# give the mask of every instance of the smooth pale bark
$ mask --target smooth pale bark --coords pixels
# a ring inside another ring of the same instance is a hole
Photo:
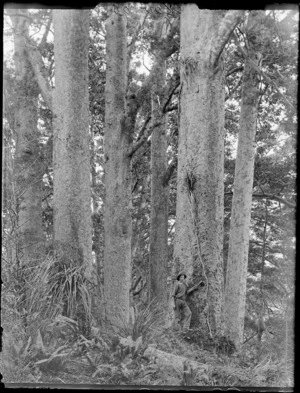
[[[194,292],[190,300],[190,306],[193,313],[192,322],[204,330],[208,329],[213,333],[218,333],[221,328],[221,309],[223,297],[223,171],[224,159],[224,104],[223,67],[221,53],[230,33],[238,22],[241,12],[229,11],[225,16],[223,11],[200,10],[195,4],[182,5],[181,22],[181,40],[180,44],[181,56],[181,78],[180,123],[178,157],[178,169],[175,242],[174,247],[174,277],[181,269],[185,269],[189,280],[195,283],[202,277],[206,285],[203,289]],[[190,203],[189,196],[190,188],[187,182],[187,177],[193,179],[192,196],[195,202]],[[199,244],[201,257],[204,266],[203,270],[199,254]]]
[[[131,173],[130,158],[128,153],[131,142],[131,131],[130,126],[127,122],[125,106],[127,57],[126,26],[125,13],[121,4],[117,13],[113,11],[106,21],[106,76],[105,99],[105,142],[104,146],[105,168],[105,202],[104,221],[105,243],[104,258],[104,288],[106,317],[112,322],[117,319],[129,320],[129,296],[131,281],[131,243],[132,231],[131,208]]]
[[[151,205],[150,228],[149,253],[149,300],[151,301],[155,299],[160,303],[162,308],[165,308],[168,300],[167,283],[168,243],[168,205],[169,189],[168,184],[165,184],[164,177],[168,167],[167,156],[167,115],[160,116],[162,109],[161,104],[163,100],[162,94],[166,79],[166,58],[163,50],[157,50],[155,54],[156,62],[154,66],[156,71],[156,77],[152,89],[152,122],[153,126],[160,118],[161,125],[153,129],[151,137]],[[157,31],[160,32],[162,23],[158,24]]]
[[[12,9],[8,9],[14,29],[14,57],[17,89],[16,94],[17,100],[16,104],[15,119],[16,142],[14,160],[14,165],[15,199],[18,217],[18,232],[17,253],[18,259],[21,265],[25,266],[36,257],[37,245],[44,240],[42,220],[42,186],[43,166],[41,159],[39,145],[39,132],[37,128],[38,113],[37,113],[39,89],[31,66],[26,51],[26,47],[29,31],[29,22],[26,10]]]
[[[249,242],[252,196],[254,166],[255,150],[255,140],[259,94],[259,79],[258,74],[251,64],[251,60],[247,58],[245,64],[243,78],[240,123],[234,181],[234,187],[231,216],[229,246],[226,276],[224,313],[225,333],[238,347],[243,343],[243,339],[246,293]],[[263,35],[262,24],[259,22],[263,20],[264,12],[260,11],[253,11],[249,13],[247,26],[248,56],[255,61],[259,57],[259,52]]]
[[[54,239],[57,245],[61,244],[73,250],[73,263],[80,265],[91,266],[92,258],[91,203],[89,145],[89,103],[88,84],[89,10],[53,10],[55,70],[55,89],[53,97],[54,125],[53,157],[54,187]]]

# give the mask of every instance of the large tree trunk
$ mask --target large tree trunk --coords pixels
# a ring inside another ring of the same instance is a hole
[[[160,350],[150,345],[149,345],[145,351],[143,355],[144,356],[149,359],[155,359],[155,363],[160,367],[171,366],[178,370],[182,372],[184,379],[184,372],[192,371],[196,372],[203,373],[207,372],[208,365],[189,359],[183,356],[177,355]]]
[[[53,157],[54,173],[54,240],[70,246],[76,250],[75,264],[90,266],[92,249],[91,220],[91,197],[89,155],[89,107],[88,80],[89,10],[53,10],[53,19],[55,34],[54,48],[55,58],[55,89],[53,102],[54,116],[54,153]]]
[[[178,170],[175,243],[174,250],[174,274],[185,268],[189,279],[195,282],[202,278],[206,284],[201,291],[195,291],[190,300],[190,306],[193,313],[192,324],[196,324],[203,330],[208,329],[213,333],[219,332],[221,327],[221,309],[223,297],[223,262],[222,257],[223,235],[223,176],[224,154],[224,103],[223,70],[221,55],[222,50],[241,14],[237,11],[229,11],[225,16],[223,11],[200,10],[196,4],[182,5],[181,22],[181,82],[182,86],[180,107],[180,123],[178,157]]]
[[[81,333],[89,337],[90,332],[90,311],[87,306],[87,301],[85,285],[85,275],[91,274],[92,254],[91,190],[90,178],[89,131],[88,61],[89,35],[89,10],[53,10],[54,36],[55,76],[55,90],[53,98],[54,126],[53,155],[54,219],[54,231],[55,249],[59,256],[59,260],[68,268],[83,267],[78,283],[77,290],[72,302],[68,301],[73,294],[66,292],[63,313],[70,317],[77,319]],[[60,263],[61,272],[65,271]]]
[[[12,266],[16,266],[17,256],[17,235],[16,231],[17,225],[17,217],[13,214],[16,210],[16,199],[15,190],[14,171],[13,148],[14,144],[13,133],[13,125],[4,125],[3,130],[3,163],[2,186],[2,205],[3,219],[2,223],[4,231],[2,239],[3,253],[8,264]]]
[[[131,280],[131,243],[132,231],[131,208],[131,175],[130,158],[128,154],[131,141],[131,128],[125,113],[126,76],[127,62],[126,21],[123,6],[119,5],[117,12],[113,9],[106,23],[106,52],[107,50],[105,101],[105,144],[104,148],[105,160],[105,202],[104,225],[105,236],[104,265],[104,289],[106,309],[106,316],[110,322],[117,318],[128,320],[129,316],[129,295]]]
[[[167,300],[167,275],[168,253],[168,207],[169,187],[164,181],[164,176],[167,170],[167,119],[167,115],[162,115],[162,109],[161,104],[163,100],[162,93],[166,78],[166,59],[163,51],[158,50],[155,54],[156,58],[155,63],[156,77],[152,89],[152,123],[154,124],[160,119],[161,124],[153,129],[151,137],[151,207],[150,230],[149,271],[149,297],[150,301],[155,299],[160,303],[162,308],[166,308]],[[160,32],[162,23],[160,22],[157,30]]]
[[[259,79],[258,74],[251,65],[250,61],[246,58],[243,79],[240,124],[237,153],[235,168],[234,187],[231,216],[229,246],[226,277],[225,293],[224,318],[226,333],[229,337],[238,347],[242,344],[243,338],[245,307],[247,272],[252,195],[255,149],[255,138],[257,118],[257,110],[259,95]],[[263,17],[263,11],[253,11],[249,14],[247,26],[248,56],[256,62],[260,58],[261,40],[263,34],[261,21]]]
[[[17,99],[15,117],[16,144],[15,148],[14,165],[15,196],[18,218],[18,227],[17,256],[21,265],[25,266],[36,258],[37,245],[44,240],[42,221],[42,188],[43,166],[41,160],[39,144],[39,132],[37,128],[37,123],[38,117],[37,110],[39,89],[31,66],[26,52],[26,48],[29,32],[29,24],[26,10],[9,9],[8,11],[11,18],[14,30],[14,57],[16,76],[16,95]]]

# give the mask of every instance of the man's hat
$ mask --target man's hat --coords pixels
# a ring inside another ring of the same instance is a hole
[[[185,280],[187,276],[185,272],[180,272],[177,276],[177,280],[179,281],[180,276],[183,275],[184,275]]]

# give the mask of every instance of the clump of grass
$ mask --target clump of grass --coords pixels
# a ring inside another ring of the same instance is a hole
[[[81,318],[90,321],[91,317],[91,298],[88,283],[85,277],[85,266],[78,266],[66,265],[62,263],[58,263],[57,259],[49,254],[49,255],[37,264],[27,268],[26,277],[26,295],[24,298],[22,306],[26,313],[27,324],[32,333],[47,324],[54,320],[58,315],[62,314],[70,318],[79,319]]]
[[[259,386],[263,385],[270,386],[278,386],[285,387],[292,386],[292,372],[291,368],[286,366],[285,360],[281,361],[273,356],[267,353],[259,363],[252,368],[253,377],[252,381],[254,386]]]
[[[55,339],[53,331],[49,328],[54,324],[57,328],[57,318],[63,314],[70,321],[75,318],[78,328],[75,335],[89,331],[89,324],[91,317],[91,302],[89,286],[85,276],[85,268],[77,265],[67,265],[50,251],[46,256],[37,258],[18,270],[22,273],[23,287],[19,286],[20,276],[15,276],[15,284],[11,280],[4,290],[5,300],[3,318],[7,334],[4,345],[12,349],[12,365],[17,358],[21,358],[21,348],[26,347],[28,342],[30,342],[23,361],[33,361],[34,353],[33,349],[36,345],[41,333],[44,341],[45,334],[54,346],[51,350],[55,350],[56,346],[61,344],[63,337],[59,334],[59,340]],[[64,321],[61,331],[66,330]],[[19,368],[24,366],[20,364],[14,365]],[[70,335],[66,339],[69,341]],[[17,355],[13,356],[15,351]]]
[[[154,299],[145,308],[138,311],[135,311],[134,316],[131,316],[128,321],[123,318],[116,318],[113,322],[114,331],[122,337],[126,337],[131,336],[133,340],[137,340],[140,337],[142,337],[143,341],[149,343],[153,340],[155,336],[161,333],[164,329],[164,321],[165,313],[161,306],[161,304]]]

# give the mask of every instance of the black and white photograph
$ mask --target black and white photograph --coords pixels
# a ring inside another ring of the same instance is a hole
[[[293,392],[295,384],[295,329],[297,176],[299,7],[292,4],[275,4],[249,9],[208,7],[199,3],[96,2],[70,6],[11,2],[3,6],[2,204],[1,290],[1,384],[7,388],[39,388],[104,390],[240,390]]]

